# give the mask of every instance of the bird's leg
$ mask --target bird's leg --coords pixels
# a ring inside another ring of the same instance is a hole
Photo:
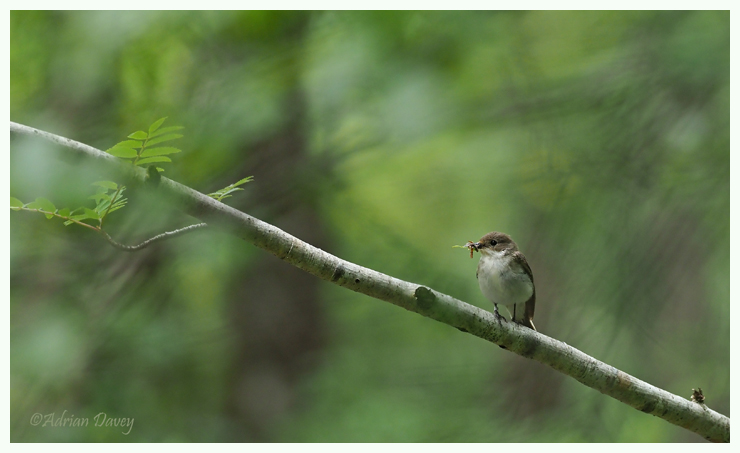
[[[497,304],[494,303],[494,316],[497,322],[500,324],[502,319],[503,320],[506,321],[506,319],[499,313]],[[498,346],[503,349],[507,349],[505,346],[501,345]]]
[[[497,321],[500,323],[502,319],[503,320],[506,321],[506,318],[499,314],[498,307],[496,303],[494,303],[494,315]]]

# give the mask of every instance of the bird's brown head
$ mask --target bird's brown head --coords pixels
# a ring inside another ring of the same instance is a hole
[[[476,250],[481,251],[481,253],[488,252],[499,252],[504,250],[517,251],[518,249],[515,243],[509,235],[499,232],[490,232],[482,237],[477,243],[473,244]]]

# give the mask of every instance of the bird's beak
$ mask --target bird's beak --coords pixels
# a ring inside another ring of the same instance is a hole
[[[477,242],[470,245],[477,251],[479,251],[483,246],[484,245],[479,242]]]

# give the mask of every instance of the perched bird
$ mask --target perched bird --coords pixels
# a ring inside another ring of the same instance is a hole
[[[485,235],[476,243],[468,243],[472,255],[473,250],[479,251],[481,255],[476,274],[482,294],[494,304],[494,312],[497,318],[501,318],[498,309],[498,304],[504,304],[510,313],[513,321],[536,331],[533,321],[535,306],[535,289],[532,271],[525,257],[518,249],[516,244],[509,235],[499,232],[492,232]]]

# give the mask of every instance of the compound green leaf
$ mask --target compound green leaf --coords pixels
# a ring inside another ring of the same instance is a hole
[[[72,223],[74,223],[72,220],[81,221],[90,218],[87,214],[79,214],[81,215],[76,215],[70,216],[70,220],[65,222],[64,223],[65,227]],[[93,217],[96,218],[98,217]]]
[[[168,117],[164,117],[156,121],[150,126],[149,130],[149,134],[151,134],[157,130],[163,123]]]
[[[110,204],[111,204],[110,199],[106,200],[103,200],[98,202],[95,208],[95,211],[102,215]]]
[[[118,186],[115,182],[109,181],[98,181],[91,184],[97,186],[112,190],[117,190]]]
[[[17,211],[21,209],[24,205],[25,204],[18,199],[13,197],[10,197],[10,208]]]
[[[123,193],[125,190],[125,186],[123,186],[120,188],[121,189],[117,191],[118,193],[113,201],[113,202],[117,202],[118,200],[122,199],[123,195]]]
[[[237,183],[232,184],[232,186],[238,186],[252,181],[254,177],[252,176],[248,176],[236,182]]]
[[[63,208],[58,211],[58,215],[64,217],[69,217],[70,213],[70,209],[68,208]]]
[[[53,217],[53,213],[56,213],[56,208],[54,204],[49,200],[42,197],[38,197],[35,201],[43,211],[47,211],[49,213],[45,215],[47,219],[51,219]]]
[[[153,157],[145,158],[138,161],[137,161],[136,165],[140,165],[155,162],[171,162],[171,159],[167,157],[163,156],[155,156]]]
[[[121,199],[117,199],[117,201],[111,206],[116,207],[120,207],[124,206],[127,202],[127,198],[123,198]]]
[[[147,146],[151,146],[155,144],[180,138],[184,136],[180,134],[167,134],[154,139],[147,142]]]
[[[147,148],[142,152],[141,157],[149,157],[177,153],[181,152],[181,150],[173,147],[156,147],[154,148]]]
[[[100,200],[105,200],[110,201],[110,196],[103,192],[100,192],[95,194],[88,197],[88,199],[94,199],[96,203],[100,203],[102,201]]]
[[[118,210],[124,207],[126,205],[124,204],[122,205],[115,205],[108,211],[108,215],[109,214]]]
[[[148,134],[146,132],[142,131],[138,131],[129,135],[128,138],[131,138],[137,140],[144,140],[148,138]]]
[[[28,204],[27,207],[32,209],[36,209],[52,213],[56,211],[54,204],[46,198],[39,197],[35,201]]]
[[[113,146],[115,147],[134,148],[139,148],[142,146],[142,142],[138,140],[127,140],[120,142]]]
[[[101,217],[100,216],[97,212],[93,210],[88,208],[84,208],[84,213],[85,218],[93,219],[97,220]]]
[[[131,148],[115,146],[105,151],[112,155],[121,158],[133,158],[137,156],[137,151]]]
[[[183,126],[172,126],[170,127],[162,128],[153,133],[150,133],[149,136],[150,139],[165,134],[175,131],[180,130],[184,128]]]

